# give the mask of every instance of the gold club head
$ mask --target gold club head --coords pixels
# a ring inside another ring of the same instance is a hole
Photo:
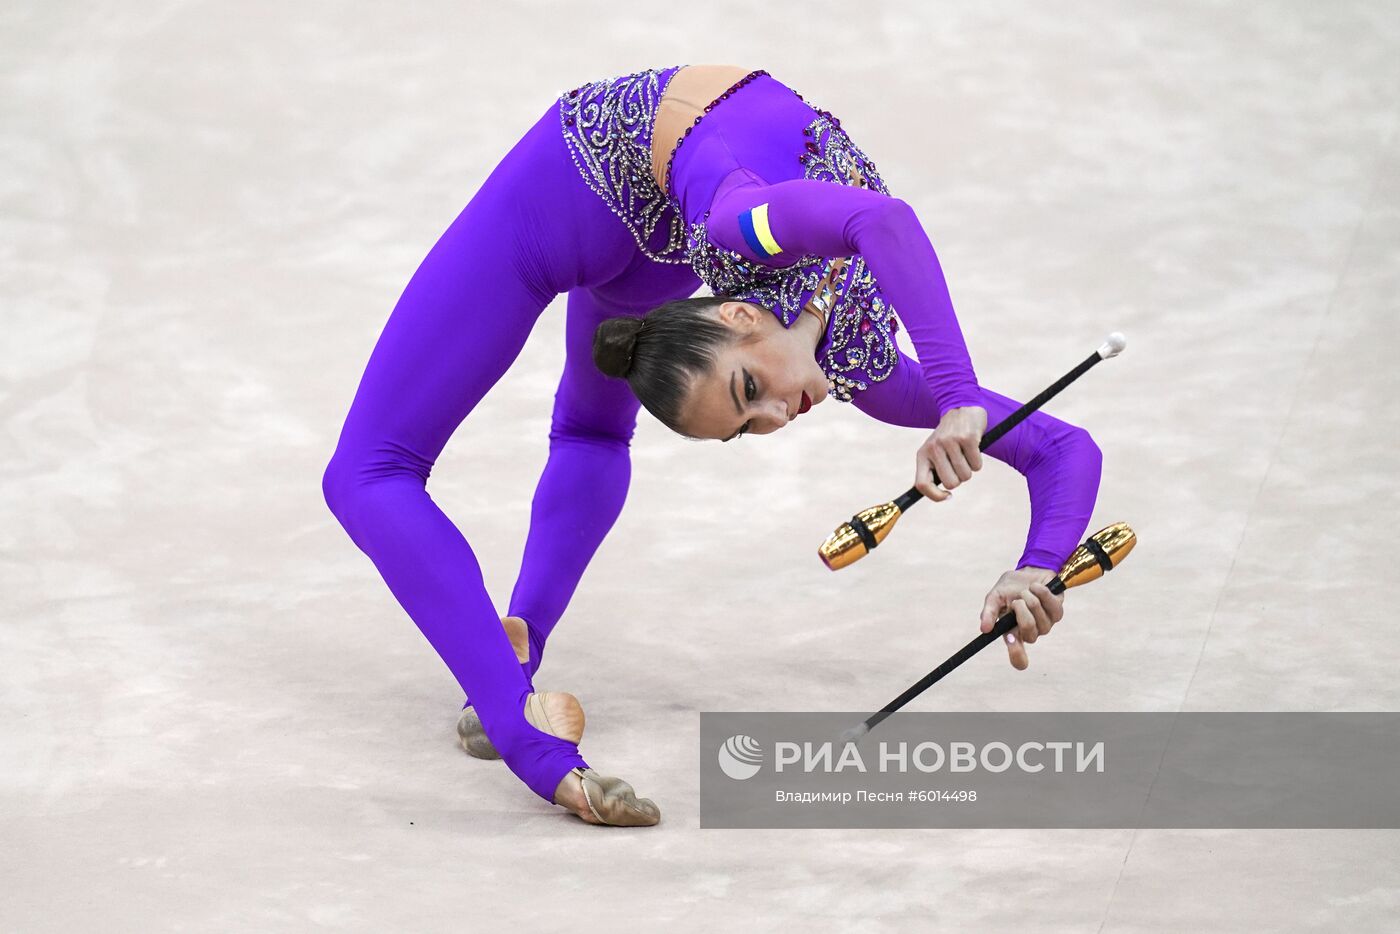
[[[1117,567],[1133,548],[1136,542],[1136,535],[1127,523],[1119,522],[1104,528],[1094,534],[1083,544],[1079,546],[1061,568],[1058,575],[1066,589],[1088,583],[1101,577],[1106,571]]]
[[[901,513],[899,507],[892,501],[862,511],[836,529],[818,549],[819,556],[829,569],[835,570],[848,566],[866,555],[870,549],[881,542],[893,527]],[[862,535],[861,526],[866,534]]]

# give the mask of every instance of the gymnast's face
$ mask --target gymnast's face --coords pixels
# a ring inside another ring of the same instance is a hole
[[[815,349],[820,337],[818,322],[814,316],[805,313],[789,328],[784,328],[771,311],[744,301],[724,301],[714,308],[715,316],[732,331],[735,340],[718,349],[716,367],[692,382],[683,410],[684,432],[692,437],[728,441],[742,434],[768,434],[785,426],[806,408],[823,402],[827,394],[826,376],[815,360]]]

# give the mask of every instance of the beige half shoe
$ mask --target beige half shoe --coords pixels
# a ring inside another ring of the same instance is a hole
[[[596,823],[612,826],[652,826],[660,822],[660,812],[658,807],[650,798],[638,798],[632,786],[620,778],[602,775],[591,769],[576,768],[571,771],[580,777],[587,806]]]
[[[466,706],[461,712],[457,726],[460,743],[466,752],[474,757],[482,759],[500,759],[499,755],[486,735],[479,718],[471,706]],[[527,662],[529,657],[528,632],[524,619],[510,616],[501,618],[501,623],[509,638],[518,661],[522,663]]]
[[[528,723],[536,729],[577,744],[581,741],[586,721],[581,705],[575,696],[566,692],[538,692],[527,695],[524,713]],[[460,744],[468,754],[481,759],[500,759],[499,754],[487,736],[474,707],[468,706],[461,712],[457,726]],[[518,660],[522,663],[528,660],[528,631],[524,620],[517,617],[503,617],[502,624],[510,639]]]
[[[541,692],[527,695],[524,711],[526,719],[534,728],[577,745],[581,741],[586,720],[581,705],[575,696],[567,692]],[[466,707],[458,721],[458,734],[462,747],[472,756],[483,759],[500,759],[499,754],[487,736],[473,708]]]

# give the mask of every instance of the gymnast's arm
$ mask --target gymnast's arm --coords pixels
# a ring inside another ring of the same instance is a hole
[[[1035,567],[1057,572],[1081,542],[1093,510],[1101,477],[1103,455],[1088,431],[1039,410],[986,450],[989,455],[1012,466],[1025,477],[1029,494],[1031,518],[1025,548],[1015,568]],[[982,388],[990,423],[998,423],[1021,406],[1020,402]]]
[[[912,207],[907,202],[871,189],[812,179],[795,179],[768,185],[744,168],[738,170],[753,183],[727,189],[712,203],[707,227],[714,241],[764,265],[791,265],[808,253],[829,257],[861,255],[905,326],[914,345],[924,377],[942,413],[955,408],[983,405],[974,371],[937,256]]]
[[[1018,470],[1027,480],[1031,517],[1025,548],[1015,568],[1043,568],[1056,573],[1081,541],[1094,507],[1101,476],[1102,454],[1088,431],[1038,410],[986,449],[986,453]],[[916,361],[901,353],[899,362],[887,379],[854,396],[853,404],[867,414],[887,423],[923,428],[937,419],[937,409],[918,378]],[[987,410],[989,424],[997,424],[1021,406],[1020,402],[979,386],[977,403]]]

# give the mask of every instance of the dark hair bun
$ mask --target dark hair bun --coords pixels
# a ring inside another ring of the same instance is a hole
[[[595,364],[601,372],[611,377],[626,378],[632,367],[632,358],[644,319],[628,316],[619,316],[606,319],[599,324],[595,331],[592,352]]]

